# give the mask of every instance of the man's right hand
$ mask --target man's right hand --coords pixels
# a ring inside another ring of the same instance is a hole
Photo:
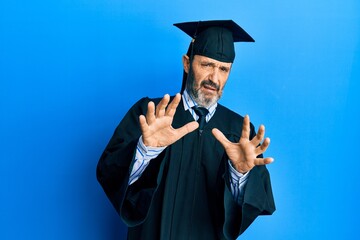
[[[195,121],[188,123],[180,128],[174,129],[171,125],[178,105],[181,99],[181,95],[178,93],[174,98],[169,105],[170,97],[167,93],[156,107],[154,103],[150,101],[148,104],[148,109],[146,115],[139,115],[140,125],[143,141],[146,146],[155,147],[165,147],[170,145],[175,142],[181,138],[185,135],[193,131],[198,128],[199,124]]]

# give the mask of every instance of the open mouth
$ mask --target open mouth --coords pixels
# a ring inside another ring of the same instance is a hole
[[[206,80],[201,83],[203,84],[201,84],[204,89],[205,90],[209,92],[217,92],[219,90],[219,86],[211,81],[210,80]]]
[[[208,84],[204,84],[203,86],[206,90],[213,91],[217,91],[217,88]]]

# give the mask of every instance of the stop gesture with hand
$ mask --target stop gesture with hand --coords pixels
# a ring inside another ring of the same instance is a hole
[[[170,97],[167,93],[155,108],[155,104],[149,101],[146,116],[142,115],[141,114],[139,118],[143,141],[146,146],[157,147],[163,147],[168,146],[175,142],[182,137],[188,133],[193,131],[200,125],[195,121],[188,123],[181,128],[175,129],[171,125],[178,105],[181,99],[181,95],[178,93],[174,98],[169,105]]]
[[[245,173],[251,170],[254,166],[259,165],[263,165],[268,164],[273,162],[273,158],[269,157],[263,158],[257,158],[257,156],[265,152],[270,144],[270,138],[264,138],[265,133],[265,129],[264,125],[261,125],[255,137],[251,140],[249,139],[250,135],[250,120],[248,114],[244,118],[241,137],[238,143],[234,143],[228,140],[221,131],[215,128],[212,131],[214,136],[223,146],[232,164],[237,171],[241,173]]]

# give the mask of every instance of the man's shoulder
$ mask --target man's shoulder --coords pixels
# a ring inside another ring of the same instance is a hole
[[[147,97],[143,97],[136,101],[133,105],[133,107],[144,106],[144,105],[147,106],[147,104],[151,101],[155,103],[156,105],[159,101],[160,103],[160,100],[163,98],[153,98],[146,96]]]
[[[147,103],[151,101],[155,103],[156,104],[160,102],[163,98],[164,97],[151,97],[147,96],[145,97],[144,97],[138,100],[136,104],[142,104]],[[174,95],[170,95],[170,101],[176,96]]]
[[[227,107],[223,106],[223,105],[218,103],[217,110],[215,110],[220,112],[220,113],[228,118],[232,119],[236,121],[241,120],[241,122],[244,118],[244,117],[232,110]]]

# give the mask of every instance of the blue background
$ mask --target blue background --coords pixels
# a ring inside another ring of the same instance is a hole
[[[234,19],[256,39],[255,43],[236,44],[237,57],[221,103],[241,114],[249,114],[256,127],[263,123],[272,142],[267,155],[275,157],[275,162],[269,166],[277,208],[273,216],[259,217],[240,239],[357,239],[357,228],[360,211],[359,162],[357,151],[359,143],[360,38],[360,4],[358,0],[236,1],[162,1],[68,0],[50,1],[38,0],[28,1],[14,0],[0,2],[0,197],[0,239],[124,239],[124,228],[95,178],[96,164],[115,128],[130,106],[142,96],[158,97],[166,93],[174,94],[180,90],[182,71],[181,56],[186,52],[190,39],[171,25],[175,22],[217,19]]]

